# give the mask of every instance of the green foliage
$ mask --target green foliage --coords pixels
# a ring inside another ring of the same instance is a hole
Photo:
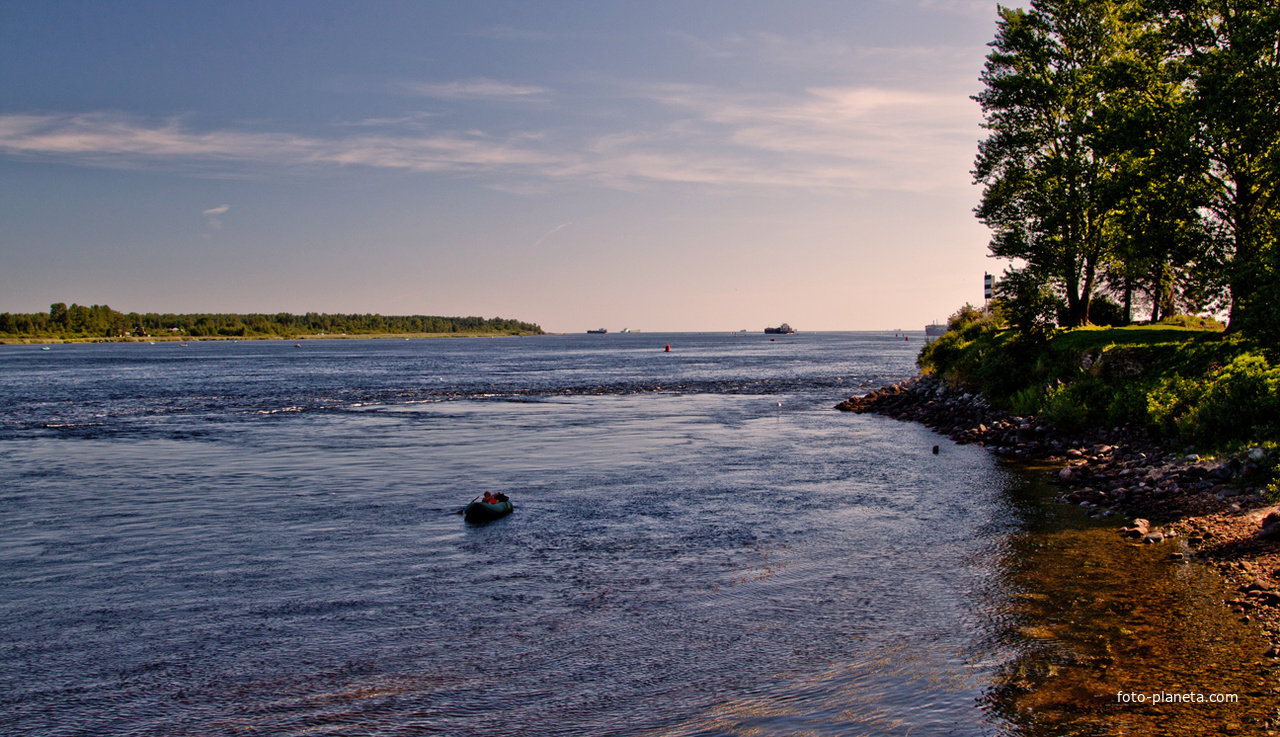
[[[1147,394],[1147,411],[1150,422],[1167,435],[1175,435],[1180,433],[1179,421],[1198,403],[1205,390],[1205,382],[1186,379],[1176,374],[1160,380]]]
[[[1280,367],[1272,367],[1262,355],[1246,354],[1238,357],[1214,375],[1194,404],[1177,422],[1182,435],[1199,443],[1247,443],[1264,440],[1280,440]]]
[[[1022,281],[1008,287],[1009,323],[1023,332],[1046,332],[1051,298],[1061,300],[1059,325],[1125,324],[1136,302],[1149,302],[1153,322],[1183,310],[1230,308],[1230,329],[1260,342],[1280,361],[1280,115],[1280,13],[1274,0],[1032,0],[1023,8],[999,7],[996,35],[982,75],[981,104],[988,136],[979,144],[973,175],[984,191],[976,215],[991,231],[990,252],[1024,266],[1011,273]],[[1101,290],[1123,303],[1094,301]]]
[[[1055,326],[1058,313],[1065,310],[1066,305],[1053,291],[1047,278],[1032,268],[1008,269],[994,289],[1004,306],[1004,313],[1009,323],[1025,334],[1043,337],[1051,333]]]
[[[985,318],[984,311],[967,302],[965,305],[950,316],[947,323],[949,331],[959,331],[963,330],[971,325],[979,323]]]
[[[1113,386],[1113,392],[1106,406],[1106,424],[1114,426],[1130,424],[1137,426],[1145,426],[1151,424],[1151,417],[1149,411],[1149,385],[1144,382],[1125,381]]]
[[[1073,329],[1040,339],[986,323],[962,309],[958,328],[922,349],[918,362],[923,370],[967,391],[982,392],[991,404],[1019,415],[1035,415],[1066,431],[1077,431],[1091,426],[1143,425],[1209,450],[1280,441],[1280,367],[1273,367],[1255,345],[1219,331],[1220,323],[1192,318],[1185,321],[1197,327],[1183,328],[1172,325]]]
[[[1175,315],[1161,319],[1158,324],[1163,325],[1190,328],[1221,331],[1226,329],[1226,325],[1212,317],[1192,315]]]
[[[1280,481],[1273,481],[1264,488],[1262,492],[1262,496],[1265,501],[1270,504],[1280,503]]]
[[[974,169],[975,182],[985,185],[981,202],[975,213],[994,232],[989,246],[994,256],[1025,261],[1028,266],[1018,271],[1025,283],[1015,288],[1012,302],[1029,304],[1009,319],[1022,330],[1043,329],[1041,288],[1064,299],[1067,325],[1087,324],[1089,299],[1111,246],[1107,225],[1121,201],[1122,155],[1101,131],[1094,117],[1106,96],[1112,63],[1126,50],[1128,26],[1120,20],[1120,2],[1080,2],[1037,0],[1026,10],[1000,7],[997,34],[982,75],[985,88],[975,99],[981,104],[989,136],[980,143]]]
[[[1015,415],[1028,416],[1040,414],[1045,402],[1045,392],[1041,387],[1029,386],[1015,392],[1009,400],[1009,408]]]
[[[1121,306],[1104,296],[1095,296],[1090,304],[1089,313],[1089,321],[1092,325],[1119,327],[1129,323],[1128,317]]]
[[[157,314],[119,313],[104,305],[83,306],[54,303],[48,314],[0,314],[0,337],[23,339],[76,339],[162,336],[205,337],[286,337],[311,334],[395,334],[424,333],[539,334],[543,332],[538,325],[503,318],[414,316],[305,314]]]
[[[956,385],[979,385],[982,381],[978,374],[982,365],[982,357],[991,338],[1002,334],[1004,322],[999,302],[989,307],[980,309],[967,304],[948,318],[948,331],[925,346],[917,359],[917,365],[926,373],[948,374],[949,380]]]
[[[1089,410],[1082,397],[1077,385],[1061,385],[1049,389],[1044,398],[1041,416],[1053,425],[1064,432],[1073,433],[1083,429],[1089,424]]]

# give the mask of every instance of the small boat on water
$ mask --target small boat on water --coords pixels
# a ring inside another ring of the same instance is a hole
[[[607,328],[601,328],[599,329],[591,330],[587,330],[587,334],[607,334]]]
[[[509,499],[504,498],[493,503],[487,503],[483,501],[474,501],[467,505],[463,511],[464,520],[471,523],[482,523],[495,520],[512,512],[513,506]]]

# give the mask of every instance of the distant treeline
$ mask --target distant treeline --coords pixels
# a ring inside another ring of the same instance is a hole
[[[386,316],[375,314],[333,314],[311,313],[296,315],[288,313],[266,314],[194,314],[120,313],[105,305],[84,306],[76,304],[55,303],[48,313],[0,313],[0,338],[33,339],[133,338],[175,336],[194,337],[283,337],[317,334],[345,334],[349,335],[426,333],[489,334],[543,334],[542,328],[535,324],[500,318],[420,316]]]

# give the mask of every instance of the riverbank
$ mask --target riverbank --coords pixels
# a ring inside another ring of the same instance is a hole
[[[1195,558],[1210,564],[1239,595],[1222,601],[1224,605],[1264,631],[1271,644],[1266,656],[1280,659],[1280,512],[1250,480],[1258,470],[1275,463],[1275,451],[1261,448],[1210,458],[1176,452],[1145,428],[1126,426],[1065,433],[1033,416],[1019,416],[990,407],[981,396],[957,390],[930,376],[920,376],[837,404],[837,410],[871,413],[923,424],[959,444],[977,444],[1002,457],[1051,465],[1047,479],[1058,486],[1058,501],[1087,508],[1092,516],[1117,518],[1118,533],[1141,545],[1168,545],[1170,559]]]
[[[232,341],[344,340],[357,339],[384,340],[399,339],[478,338],[517,337],[536,335],[540,333],[451,332],[447,333],[381,333],[359,334],[328,334],[324,333],[287,336],[270,335],[256,336],[207,336],[193,337],[185,336],[123,337],[109,338],[95,337],[73,338],[0,338],[0,345],[44,345],[102,343],[158,343],[163,342]]]

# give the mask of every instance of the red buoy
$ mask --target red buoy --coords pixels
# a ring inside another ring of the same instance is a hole
[[[671,350],[671,348],[669,344],[666,344],[665,348],[665,352],[670,352]]]

